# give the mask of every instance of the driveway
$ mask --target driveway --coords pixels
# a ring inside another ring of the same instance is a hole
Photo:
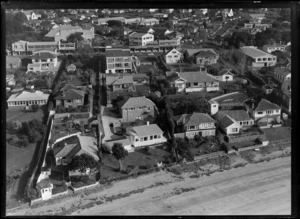
[[[121,136],[115,135],[115,134],[111,132],[111,128],[110,128],[109,124],[113,122],[121,119],[122,118],[118,118],[117,115],[109,111],[107,107],[102,106],[101,111],[102,120],[103,124],[103,128],[105,136],[102,141],[105,142],[109,140],[118,139],[124,138]]]

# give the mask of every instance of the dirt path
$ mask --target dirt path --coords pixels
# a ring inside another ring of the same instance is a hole
[[[246,215],[280,214],[282,215],[291,213],[291,186],[291,172],[290,168],[291,164],[291,157],[285,157],[283,158],[277,158],[268,162],[264,162],[253,164],[249,164],[244,167],[214,173],[209,176],[202,176],[198,178],[190,178],[191,174],[184,174],[180,176],[165,172],[159,172],[115,183],[112,187],[104,189],[100,189],[92,194],[76,196],[65,200],[58,201],[36,208],[19,210],[8,215],[154,215],[226,215]]]

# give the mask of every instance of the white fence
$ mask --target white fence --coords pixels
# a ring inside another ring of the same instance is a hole
[[[97,186],[97,185],[101,185],[100,184],[99,182],[95,182],[97,183],[85,186],[78,188],[73,187],[74,191],[74,192],[79,191],[85,189],[86,189]]]

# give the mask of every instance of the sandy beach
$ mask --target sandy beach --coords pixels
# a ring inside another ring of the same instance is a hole
[[[248,164],[244,167],[234,168],[221,172],[216,172],[208,176],[193,177],[196,173],[186,173],[179,175],[163,171],[139,177],[135,179],[130,179],[114,183],[110,188],[102,189],[94,193],[88,195],[84,194],[42,206],[10,212],[8,215],[274,215],[286,215],[291,214],[291,157],[284,157],[265,162]]]

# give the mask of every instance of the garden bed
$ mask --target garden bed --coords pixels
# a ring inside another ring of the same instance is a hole
[[[91,185],[96,183],[95,175],[87,176],[89,175],[84,175],[80,176],[70,176],[70,179],[72,187],[77,188],[79,188],[85,186]]]

